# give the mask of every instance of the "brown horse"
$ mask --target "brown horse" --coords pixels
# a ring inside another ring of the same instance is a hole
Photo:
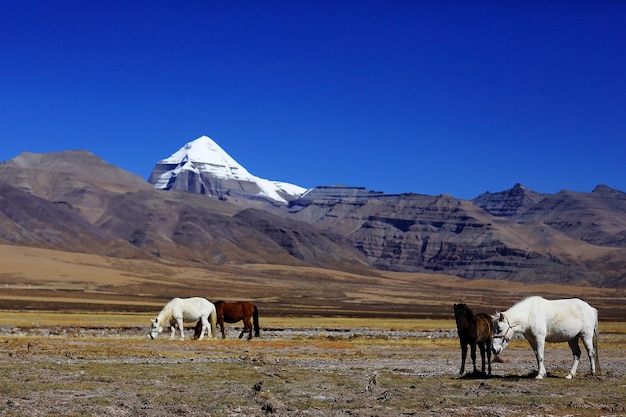
[[[467,345],[469,344],[471,348],[471,357],[473,364],[473,372],[477,374],[476,361],[476,345],[478,344],[480,350],[482,362],[482,374],[485,374],[485,353],[487,354],[488,364],[488,375],[491,375],[491,352],[493,336],[492,330],[493,326],[492,317],[485,313],[481,313],[474,315],[469,307],[465,304],[454,304],[454,308],[455,316],[462,354],[462,362],[459,374],[463,375],[465,368],[465,362],[467,354]]]
[[[222,338],[225,339],[225,327],[224,323],[235,323],[239,321],[243,321],[244,327],[238,338],[241,339],[246,332],[249,334],[248,340],[252,339],[253,324],[254,326],[255,337],[260,337],[260,329],[259,324],[258,309],[253,303],[246,301],[227,302],[223,301],[218,301],[214,303],[217,314],[217,322],[221,328]],[[202,329],[201,323],[196,324],[194,337],[199,336]]]

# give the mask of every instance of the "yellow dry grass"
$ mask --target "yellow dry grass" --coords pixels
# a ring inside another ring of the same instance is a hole
[[[626,318],[626,294],[623,289],[577,287],[568,285],[546,284],[528,284],[486,279],[467,280],[444,275],[374,271],[361,274],[310,267],[250,264],[240,265],[173,264],[165,259],[139,260],[111,258],[92,255],[14,246],[0,245],[0,263],[3,267],[0,275],[0,309],[39,310],[106,311],[112,313],[123,311],[147,312],[142,319],[158,312],[164,303],[172,297],[202,296],[211,300],[252,300],[262,307],[262,315],[268,325],[286,315],[298,317],[311,316],[312,321],[319,321],[316,316],[325,316],[332,319],[325,325],[334,326],[332,316],[362,316],[377,317],[370,325],[411,329],[412,321],[384,323],[387,314],[409,318],[452,318],[452,303],[466,302],[477,312],[496,312],[529,295],[542,295],[552,298],[579,296],[586,299],[610,319]]]
[[[114,313],[39,311],[0,310],[0,325],[30,328],[37,327],[65,326],[70,327],[111,327],[148,326],[154,315],[143,313]],[[412,331],[422,331],[448,329],[455,328],[454,320],[414,319],[403,319],[399,318],[381,319],[334,317],[298,317],[294,316],[276,317],[262,317],[262,327],[269,328],[296,328],[339,329],[362,328],[381,330]]]

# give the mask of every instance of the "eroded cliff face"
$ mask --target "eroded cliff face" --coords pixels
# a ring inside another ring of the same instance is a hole
[[[544,194],[538,193],[517,184],[512,189],[494,193],[487,192],[474,199],[473,203],[495,216],[508,218],[522,224],[530,224],[540,222],[572,238],[598,246],[626,248],[626,193],[616,190],[604,185],[597,186],[591,193],[563,190],[555,194]]]
[[[526,212],[547,196],[548,194],[538,193],[530,190],[518,183],[508,190],[493,193],[489,192],[484,193],[472,200],[474,204],[480,207],[492,215],[502,217],[513,217]]]
[[[568,237],[538,222],[524,225],[506,218],[493,216],[471,202],[445,195],[429,196],[414,194],[390,195],[362,192],[339,199],[336,191],[326,194],[321,191],[316,194],[309,193],[308,198],[294,201],[290,207],[290,214],[296,218],[339,233],[347,237],[372,265],[380,269],[413,272],[420,271],[443,272],[470,278],[480,277],[495,278],[521,277],[525,280],[539,280],[547,274],[553,274],[557,271],[566,280],[596,280],[601,277],[594,271],[579,269],[577,263],[562,246],[577,247],[584,244]]]

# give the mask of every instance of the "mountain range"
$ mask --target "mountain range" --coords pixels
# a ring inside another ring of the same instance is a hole
[[[126,258],[158,258],[183,264],[254,263],[315,266],[338,270],[428,272],[451,274],[467,278],[507,279],[525,282],[573,283],[593,286],[623,288],[626,283],[626,193],[600,184],[590,193],[565,191],[554,194],[540,194],[518,184],[503,192],[483,194],[470,201],[446,195],[388,194],[360,187],[322,186],[308,190],[289,183],[267,180],[251,174],[208,137],[201,137],[156,164],[148,181],[112,165],[85,150],[42,154],[25,153],[0,164],[0,243],[48,248]]]
[[[553,195],[545,195],[532,203],[539,195],[517,184],[510,190],[480,196],[473,200],[462,200],[446,195],[433,196],[414,194],[388,195],[363,189],[321,187],[311,190],[291,203],[288,210],[291,216],[325,230],[332,230],[348,238],[365,256],[369,264],[379,269],[412,272],[441,272],[468,278],[482,277],[533,282],[583,283],[600,286],[623,286],[626,263],[626,194],[601,185],[589,193],[562,191]]]

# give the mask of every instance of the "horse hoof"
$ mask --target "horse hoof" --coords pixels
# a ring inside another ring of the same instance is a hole
[[[573,377],[574,376],[570,373],[564,378],[567,379],[572,379]]]
[[[544,376],[540,374],[539,374],[534,378],[540,380],[544,378]]]

